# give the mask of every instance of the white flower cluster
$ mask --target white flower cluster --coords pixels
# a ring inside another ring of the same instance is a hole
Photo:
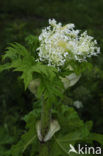
[[[38,57],[39,55],[38,61],[41,61],[46,63],[50,66],[58,66],[56,67],[63,66],[67,60],[76,60],[80,62],[85,61],[86,61],[87,57],[96,56],[99,52],[100,54],[100,48],[95,45],[97,45],[97,41],[92,39],[94,38],[90,36],[88,36],[86,30],[84,33],[80,34],[80,31],[74,29],[74,24],[68,24],[64,26],[63,27],[61,23],[56,24],[58,23],[54,20],[56,19],[49,19],[49,26],[42,30],[42,32],[39,37],[40,45],[41,46],[37,49],[38,51]]]

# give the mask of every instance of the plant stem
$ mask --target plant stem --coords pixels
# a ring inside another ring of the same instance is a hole
[[[47,101],[44,102],[43,100],[42,106],[41,119],[41,134],[43,139],[46,135],[48,131],[50,126],[51,116],[51,104]],[[40,145],[40,152],[39,156],[49,156],[49,153],[48,142],[42,142]]]
[[[46,101],[42,103],[42,107],[41,118],[41,134],[43,138],[44,138],[48,131],[50,126],[51,116],[51,104],[47,101]]]
[[[40,152],[39,156],[48,156],[49,154],[49,150],[48,143],[41,143],[40,146]]]

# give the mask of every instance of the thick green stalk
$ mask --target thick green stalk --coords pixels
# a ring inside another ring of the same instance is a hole
[[[41,143],[40,146],[40,152],[39,156],[49,156],[49,150],[48,143]]]
[[[48,131],[50,126],[51,116],[51,105],[48,101],[47,99],[47,101],[43,101],[42,105],[41,120],[41,133],[43,139],[46,135]],[[49,151],[48,144],[49,143],[45,142],[42,141],[40,145],[40,152],[39,156],[49,156]]]
[[[42,106],[41,119],[41,134],[43,138],[44,138],[48,131],[50,126],[51,116],[51,104],[47,101],[43,101]]]

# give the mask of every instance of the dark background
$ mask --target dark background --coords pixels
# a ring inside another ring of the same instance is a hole
[[[92,120],[94,124],[92,131],[97,132],[103,134],[103,69],[103,23],[103,0],[57,0],[53,1],[49,0],[27,0],[29,1],[23,0],[5,0],[0,2],[0,54],[2,55],[9,43],[14,42],[18,42],[25,45],[25,39],[29,34],[38,35],[40,34],[42,28],[48,24],[48,18],[55,18],[58,22],[62,22],[64,24],[70,23],[74,23],[77,29],[87,30],[89,35],[93,36],[97,39],[98,43],[101,48],[101,53],[99,56],[92,59],[93,69],[92,71],[86,71],[82,76],[79,82],[74,86],[70,89],[68,89],[66,93],[69,99],[64,102],[69,105],[70,101],[69,100],[73,101],[80,100],[83,104],[83,108],[77,110],[81,118],[85,121]],[[32,109],[35,98],[28,90],[24,91],[24,86],[22,81],[18,79],[18,73],[14,72],[7,71],[0,74],[0,156],[5,156],[5,151],[11,147],[11,145],[15,143],[24,131],[25,124],[22,119],[24,115],[28,113]]]

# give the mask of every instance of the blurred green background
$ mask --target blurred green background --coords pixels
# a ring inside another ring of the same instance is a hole
[[[77,29],[86,30],[88,31],[88,34],[93,36],[97,39],[98,43],[101,48],[101,53],[99,56],[92,59],[93,67],[93,71],[86,71],[82,76],[79,82],[74,86],[66,91],[67,99],[63,102],[68,105],[76,101],[82,101],[83,107],[77,110],[81,118],[85,121],[92,120],[94,124],[93,129],[94,132],[103,133],[103,69],[102,71],[103,65],[103,0],[54,0],[56,1],[50,0],[28,0],[30,1],[24,0],[6,0],[4,1],[0,1],[0,54],[2,55],[9,43],[14,42],[18,42],[25,45],[25,38],[30,34],[39,35],[43,27],[47,26],[49,18],[55,18],[58,22],[62,22],[64,24],[70,23],[74,23]],[[28,91],[30,90],[25,91],[24,88],[23,82],[17,78],[19,74],[15,72],[5,71],[7,72],[0,73],[0,156],[6,156],[5,151],[10,148],[12,144],[13,144],[19,139],[21,135],[24,131],[25,124],[22,119],[24,115],[28,113],[33,108],[33,104],[36,100],[34,96]],[[1,61],[1,55],[0,58]]]

